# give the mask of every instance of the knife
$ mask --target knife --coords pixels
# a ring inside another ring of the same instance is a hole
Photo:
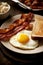
[[[32,10],[31,9],[29,6],[27,6],[19,1],[20,0],[11,0],[14,2],[18,4],[22,7],[26,9]]]

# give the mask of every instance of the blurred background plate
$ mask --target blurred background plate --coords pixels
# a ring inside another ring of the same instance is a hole
[[[23,8],[26,9],[34,11],[39,11],[43,10],[43,9],[33,9],[30,7],[24,4],[18,0],[11,0],[13,1]]]

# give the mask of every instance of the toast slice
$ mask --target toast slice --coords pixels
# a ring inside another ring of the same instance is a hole
[[[35,15],[35,21],[33,25],[32,36],[33,39],[43,39],[43,16],[37,15]]]

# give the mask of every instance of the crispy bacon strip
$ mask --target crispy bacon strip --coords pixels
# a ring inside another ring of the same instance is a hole
[[[9,27],[4,29],[0,29],[0,33],[7,33],[14,29],[14,28],[19,26],[20,25],[24,22],[25,22],[25,21],[30,23],[33,18],[34,15],[31,13],[27,14],[22,14],[21,18],[15,21],[14,20],[14,24],[13,22]]]
[[[30,20],[31,22],[33,17],[34,17],[33,13],[30,12],[29,14],[22,14],[21,19],[25,19],[25,22],[28,18],[28,21],[26,21],[30,23]]]
[[[24,26],[19,26],[17,30],[12,32],[12,33],[7,35],[3,35],[1,39],[0,37],[0,40],[7,41],[11,38],[10,37],[16,34],[20,31],[24,29]]]
[[[3,29],[0,29],[0,40],[2,40],[6,41],[10,39],[10,37],[16,34],[20,31],[24,29],[28,29],[31,30],[32,29],[32,25],[28,24],[32,21],[33,17],[33,14],[31,13],[27,14],[23,14],[20,19],[17,20],[13,23],[7,28]]]
[[[32,30],[33,28],[33,24],[29,24],[24,28],[27,30]]]
[[[16,34],[20,31],[24,29],[28,30],[32,30],[33,26],[33,24],[29,24],[26,22],[24,22],[23,25],[17,27],[11,31],[6,34],[0,34],[0,40],[3,39],[3,41],[6,37],[7,39],[5,40],[9,39],[9,35],[11,37],[13,33],[15,35]]]
[[[16,22],[12,24],[8,27],[10,28],[0,29],[0,33],[7,33],[12,30],[16,27],[22,24],[24,21],[23,19],[18,19],[20,20],[14,21]]]
[[[43,9],[43,0],[23,0],[25,1],[19,0],[26,5],[31,7],[33,9]]]
[[[28,24],[28,22],[24,22],[23,25],[19,26],[12,30],[12,32],[5,34],[1,36],[0,35],[0,40],[2,40],[6,41],[10,39],[10,37],[16,34],[20,31],[24,29],[25,29],[25,28]]]

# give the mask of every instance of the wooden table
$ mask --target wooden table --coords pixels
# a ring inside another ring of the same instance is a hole
[[[10,55],[6,54],[8,55],[5,54],[9,52],[7,52],[6,48],[4,48],[1,44],[0,42],[0,65],[15,65],[17,64],[21,65],[25,65],[23,63],[19,63],[16,61],[11,60],[13,59],[9,59],[12,58],[11,54],[9,58],[8,56]],[[30,11],[31,10],[26,10],[22,8],[18,5],[10,0],[0,0],[2,1],[6,1],[11,5],[11,9],[10,14],[8,18],[4,20],[0,20],[0,25],[5,21],[9,19],[11,17],[18,14],[22,13],[26,13],[30,12]],[[38,60],[37,63],[40,63],[42,65],[43,63],[43,57],[41,57],[40,61],[38,58],[39,62]],[[31,11],[31,12],[40,14],[41,15],[43,15],[43,12],[42,14],[43,11],[37,12],[35,12]],[[41,53],[39,57],[41,56],[43,56],[43,53]],[[32,61],[31,63],[29,60],[29,64],[30,62],[32,65]],[[35,61],[33,64],[35,63],[36,63]],[[11,53],[11,52],[10,51],[10,53]]]

